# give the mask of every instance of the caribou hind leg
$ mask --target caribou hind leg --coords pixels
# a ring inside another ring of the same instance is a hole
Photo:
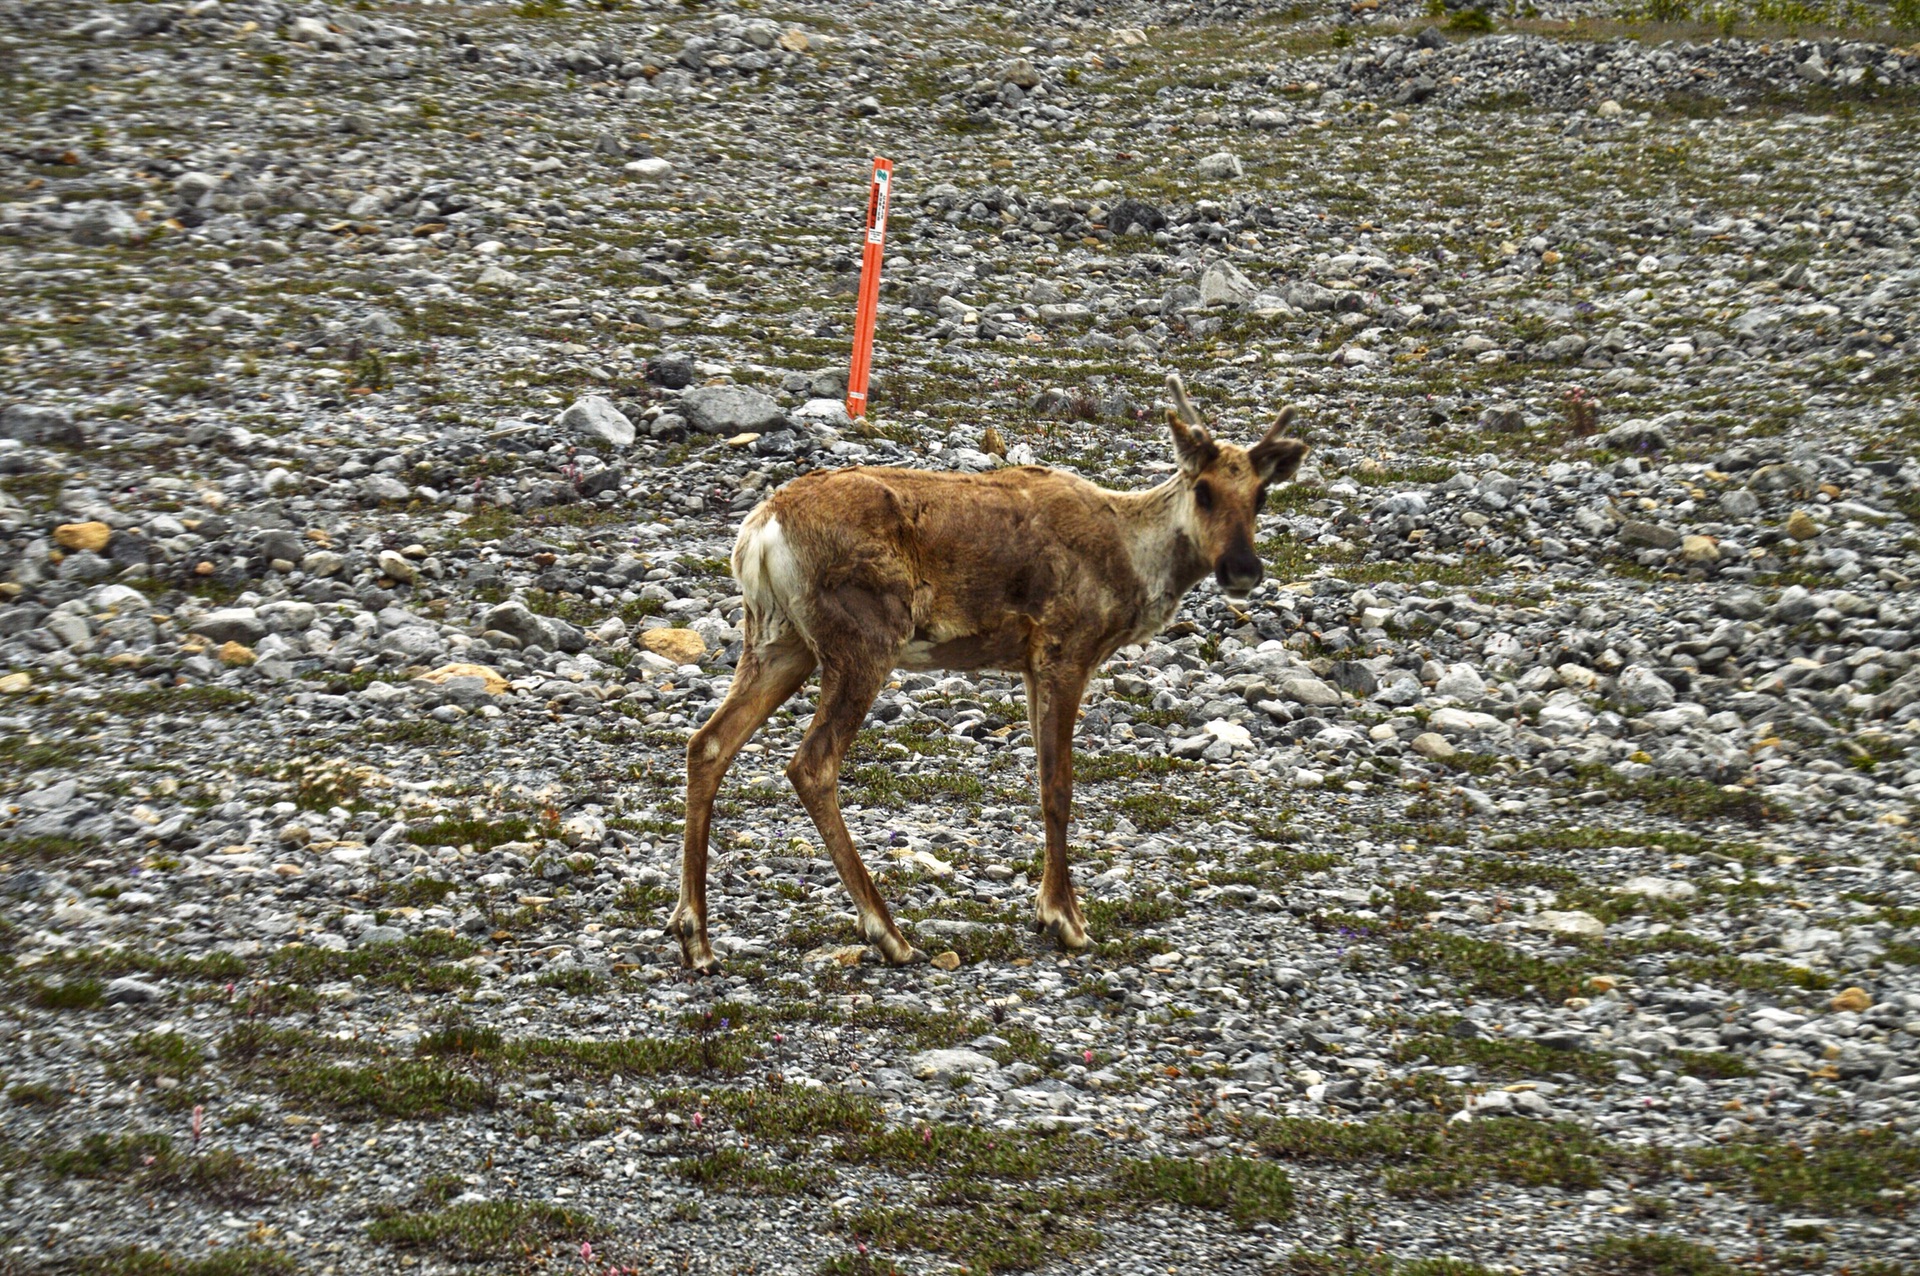
[[[842,761],[874,698],[891,669],[892,655],[871,655],[871,646],[855,639],[844,645],[822,645],[821,693],[814,719],[786,773],[819,831],[843,883],[855,905],[863,935],[892,964],[905,964],[921,956],[900,933],[855,847],[840,813],[837,790]],[[848,651],[866,649],[861,657],[851,657]]]
[[[688,744],[687,789],[680,898],[665,928],[679,941],[684,966],[709,974],[718,968],[708,936],[706,898],[709,829],[715,795],[735,755],[767,718],[800,687],[814,666],[814,657],[803,644],[791,638],[780,643],[758,644],[750,636],[727,696],[713,716],[693,735]]]

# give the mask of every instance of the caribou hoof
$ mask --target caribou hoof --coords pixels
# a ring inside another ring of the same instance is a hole
[[[912,946],[901,936],[895,934],[882,936],[872,941],[870,949],[888,964],[895,966],[905,966],[925,963],[929,956],[923,951]]]
[[[720,964],[713,952],[704,926],[695,924],[690,916],[677,910],[665,927],[666,932],[674,936],[679,942],[681,965],[695,974],[710,975],[719,974]]]
[[[1075,918],[1063,916],[1057,916],[1050,919],[1035,917],[1034,930],[1042,932],[1057,943],[1063,950],[1080,951],[1089,947],[1090,942],[1083,922]]]

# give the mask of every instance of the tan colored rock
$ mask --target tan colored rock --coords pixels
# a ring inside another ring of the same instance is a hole
[[[643,631],[639,637],[643,648],[678,664],[697,663],[707,652],[706,644],[699,634],[689,629],[663,627]]]
[[[1797,540],[1809,540],[1818,536],[1822,530],[1805,510],[1795,510],[1788,518],[1785,529],[1788,535]]]
[[[1690,534],[1683,537],[1681,549],[1681,555],[1684,561],[1699,565],[1707,565],[1717,562],[1720,556],[1718,543],[1716,539],[1710,536],[1699,534]]]
[[[455,662],[440,667],[421,675],[421,680],[437,685],[443,685],[452,678],[475,677],[483,680],[486,692],[491,695],[500,695],[506,692],[510,685],[507,679],[497,671],[484,665]]]
[[[231,666],[248,666],[255,663],[256,657],[252,649],[238,642],[230,640],[220,645],[215,654],[222,663]]]
[[[1554,934],[1584,937],[1597,937],[1604,934],[1606,926],[1599,918],[1583,911],[1544,910],[1527,919],[1534,928]]]
[[[1873,1005],[1873,997],[1865,990],[1857,986],[1849,986],[1832,997],[1829,1002],[1830,1009],[1837,1011],[1863,1012]]]
[[[396,581],[404,583],[413,583],[417,578],[417,568],[402,554],[391,549],[381,551],[377,559],[378,568],[382,574]]]
[[[1424,732],[1414,737],[1409,746],[1415,752],[1425,757],[1435,760],[1445,760],[1456,756],[1458,750],[1437,732]]]
[[[726,445],[732,448],[739,449],[746,448],[757,442],[763,435],[753,432],[744,432],[730,437],[725,440]]]
[[[103,522],[91,521],[87,522],[63,524],[56,527],[53,534],[56,544],[67,550],[99,552],[105,550],[111,538],[111,528]]]
[[[961,964],[961,960],[956,951],[948,950],[931,958],[931,963],[935,968],[945,971],[953,971],[958,969]]]
[[[23,672],[13,672],[0,677],[0,694],[21,694],[31,689],[32,681],[30,674]]]
[[[778,44],[780,48],[788,52],[803,53],[808,51],[810,47],[810,40],[808,34],[802,29],[798,27],[792,27],[779,38]]]
[[[845,945],[843,946],[823,946],[810,951],[802,956],[803,964],[825,964],[830,963],[848,967],[857,966],[866,950],[864,945]]]

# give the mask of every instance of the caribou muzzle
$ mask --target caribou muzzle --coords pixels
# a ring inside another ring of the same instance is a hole
[[[1231,598],[1238,600],[1246,598],[1263,580],[1263,567],[1251,544],[1243,538],[1236,541],[1217,561],[1214,574],[1220,589]]]

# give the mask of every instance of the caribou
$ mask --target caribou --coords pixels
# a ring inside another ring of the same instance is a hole
[[[1072,741],[1079,705],[1093,671],[1121,646],[1143,642],[1167,624],[1183,598],[1209,571],[1229,598],[1245,599],[1264,572],[1254,547],[1256,518],[1270,485],[1292,479],[1310,445],[1287,434],[1296,412],[1286,407],[1250,449],[1215,440],[1175,374],[1167,382],[1175,406],[1167,415],[1177,467],[1167,480],[1144,492],[1112,491],[1060,470],[1026,465],[975,474],[867,466],[810,473],[785,484],[745,518],[731,560],[744,599],[745,638],[734,678],[721,706],[689,739],[680,898],[666,928],[679,942],[683,964],[699,973],[717,970],[707,926],[708,841],[714,797],[733,758],[759,727],[819,669],[818,706],[786,773],[821,837],[855,907],[863,937],[891,964],[921,957],[898,929],[855,847],[840,813],[837,789],[842,762],[876,695],[896,669],[1019,672],[1024,682],[1044,825],[1045,855],[1033,923],[1069,951],[1088,946],[1086,924],[1069,877],[1067,837],[1072,797]]]

